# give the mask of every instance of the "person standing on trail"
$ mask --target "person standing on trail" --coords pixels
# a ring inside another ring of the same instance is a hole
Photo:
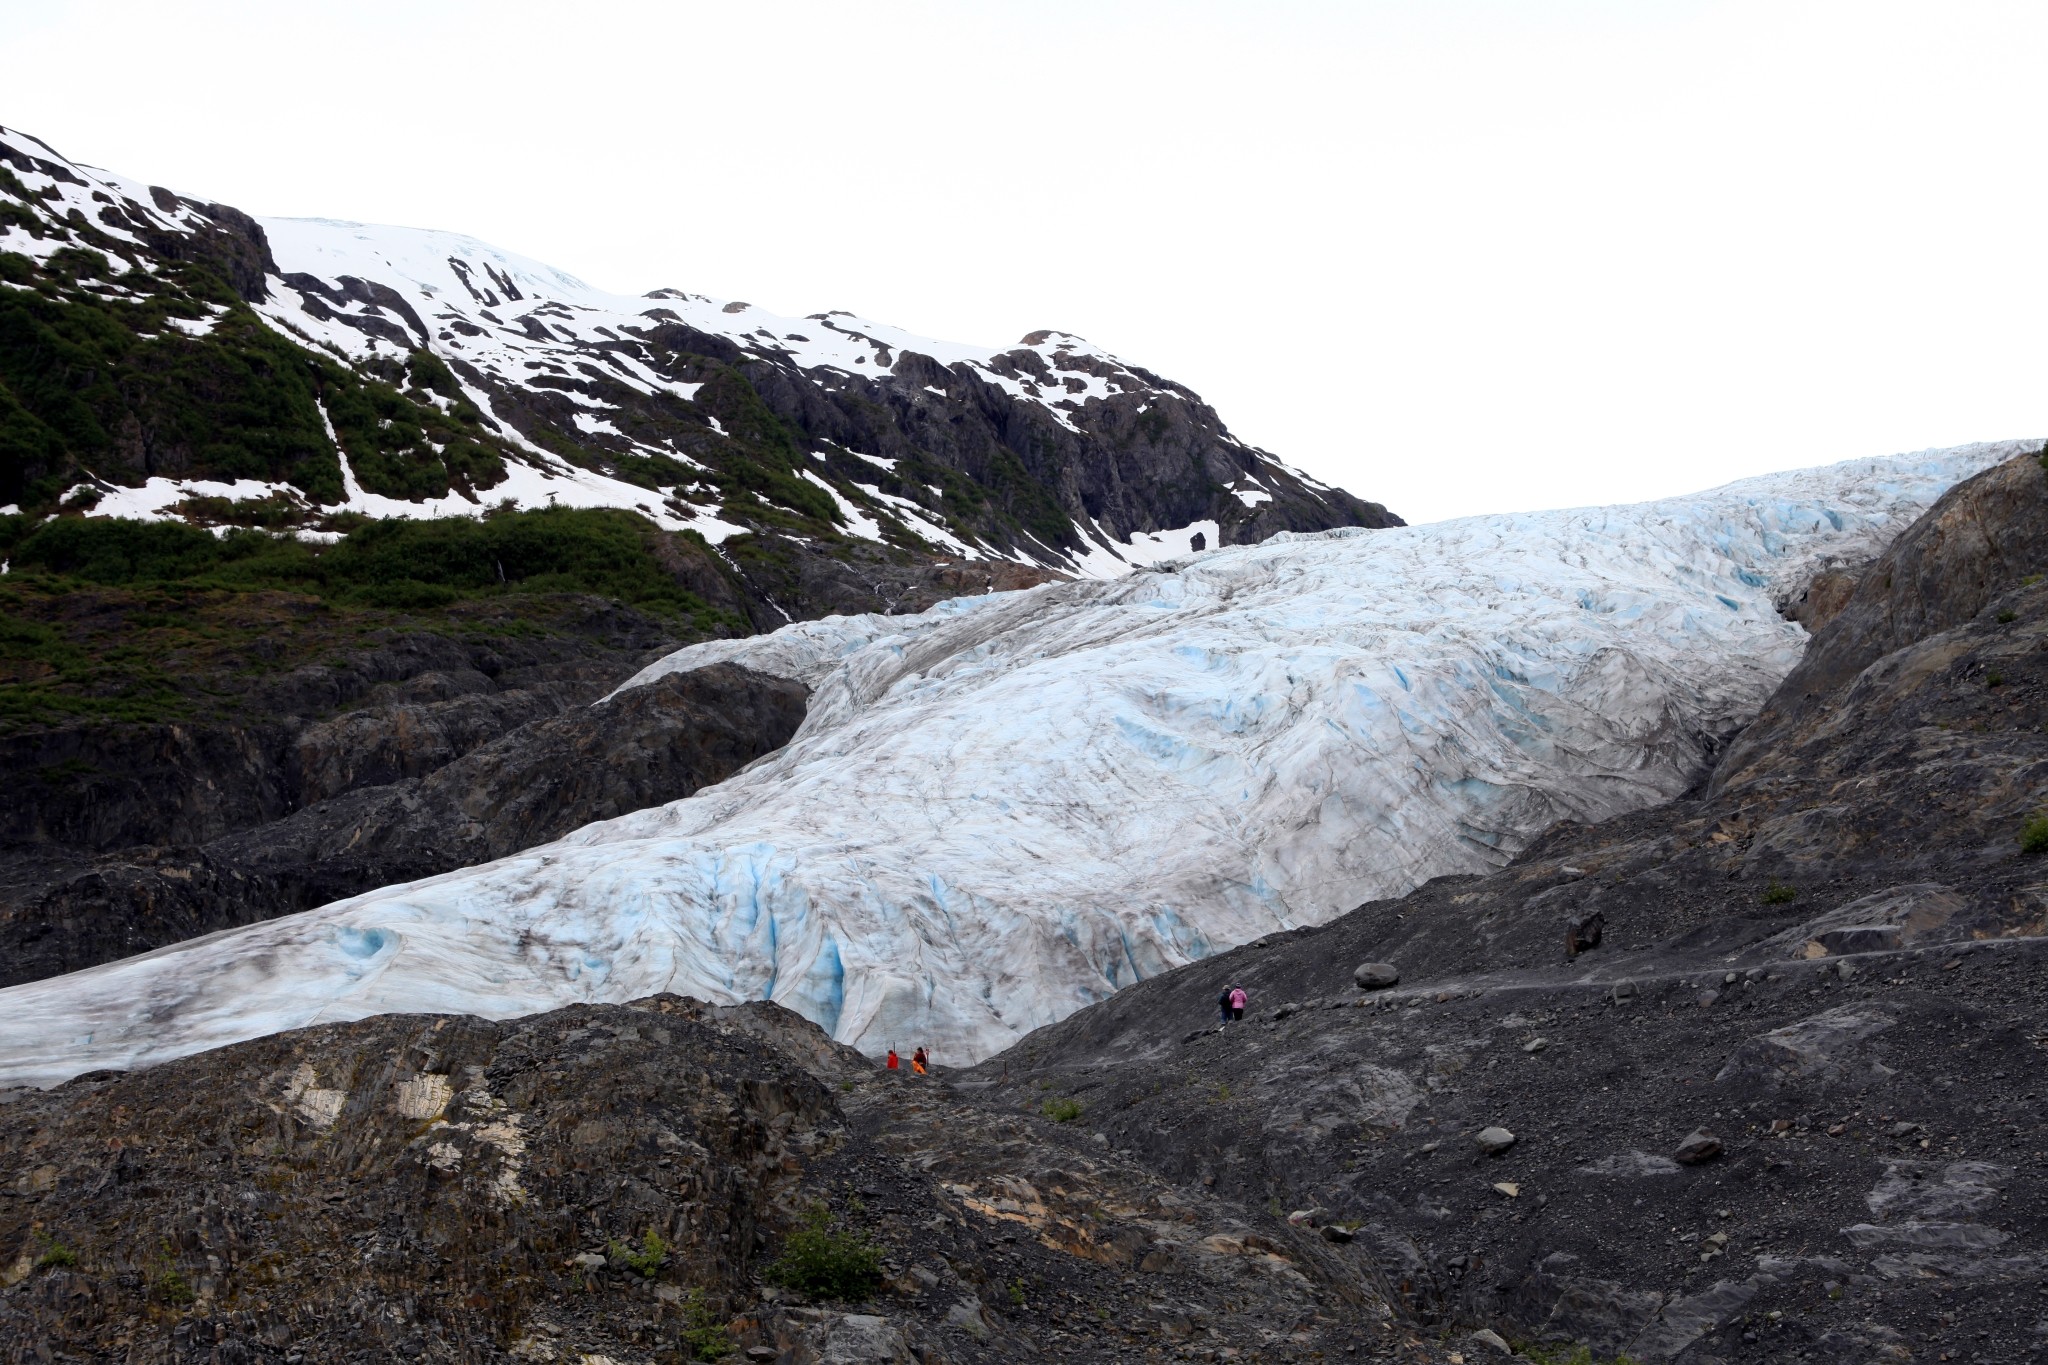
[[[1248,1003],[1248,995],[1241,986],[1233,986],[1229,993],[1230,1016],[1233,1021],[1241,1020]]]
[[[928,1074],[927,1068],[928,1056],[927,1049],[921,1046],[912,1056],[912,1068],[915,1074],[922,1075]]]
[[[1219,994],[1217,1001],[1219,1013],[1219,1024],[1230,1022],[1231,996],[1232,989],[1227,983]]]
[[[900,1069],[899,1056],[893,1047],[888,1050],[886,1061],[886,1069],[895,1070]]]

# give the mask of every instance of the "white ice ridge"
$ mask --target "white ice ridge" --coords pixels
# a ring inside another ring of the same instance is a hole
[[[689,799],[604,822],[506,859],[0,993],[0,1083],[49,1084],[93,1068],[132,1067],[287,1028],[390,1011],[454,1011],[499,1016],[667,990],[719,1001],[774,998],[867,1050],[925,1044],[956,1063],[982,1057],[1137,978],[1446,874],[1495,867],[1557,818],[1598,819],[1677,795],[1700,775],[1709,743],[1750,718],[1800,654],[1805,635],[1772,607],[1825,556],[1874,551],[1956,481],[2034,445],[2011,443],[1829,465],[1647,504],[1475,518],[1419,527],[1278,537],[1124,577],[950,601],[921,616],[836,618],[684,649],[630,682],[727,659],[811,684],[814,698],[800,733],[779,753]]]

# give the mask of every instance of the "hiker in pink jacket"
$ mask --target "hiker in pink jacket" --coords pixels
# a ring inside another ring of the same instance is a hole
[[[1242,1019],[1248,1003],[1248,995],[1241,986],[1232,986],[1229,997],[1230,1016],[1233,1021]]]

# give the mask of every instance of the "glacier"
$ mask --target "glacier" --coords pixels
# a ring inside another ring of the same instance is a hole
[[[691,798],[593,825],[515,856],[0,993],[0,1083],[47,1085],[95,1068],[132,1068],[277,1030],[398,1010],[510,1015],[669,990],[720,1002],[773,998],[867,1051],[928,1045],[943,1062],[975,1061],[1139,978],[1448,874],[1495,868],[1558,818],[1597,820],[1681,794],[1798,660],[1806,635],[1775,608],[1824,562],[1872,554],[1958,480],[2034,446],[2013,441],[1793,471],[1645,504],[1478,517],[1417,527],[1291,535],[1165,562],[1129,575],[949,601],[917,617],[835,617],[680,650],[623,685],[724,660],[804,682],[814,690],[807,720],[786,748]]]

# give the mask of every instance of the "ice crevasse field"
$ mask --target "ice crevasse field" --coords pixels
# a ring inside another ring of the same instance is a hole
[[[1792,471],[1649,504],[1479,517],[1409,528],[1281,536],[1128,575],[950,601],[917,617],[836,617],[681,650],[624,684],[728,659],[812,687],[808,719],[786,748],[695,797],[597,824],[503,860],[0,992],[0,1083],[50,1084],[90,1069],[132,1067],[283,1029],[394,1010],[510,1015],[669,990],[719,1002],[773,998],[868,1051],[928,1044],[954,1064],[980,1058],[1132,981],[1283,928],[1311,924],[1438,875],[1496,867],[1557,818],[1599,819],[1681,794],[1797,660],[1807,637],[1774,606],[1830,557],[1868,555],[1922,513],[1948,486],[2033,446],[2000,443]]]

